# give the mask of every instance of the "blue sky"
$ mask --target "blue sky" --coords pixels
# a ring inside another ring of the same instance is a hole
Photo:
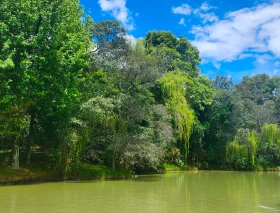
[[[140,1],[132,0],[80,0],[81,4],[85,7],[86,12],[90,11],[91,15],[96,22],[106,19],[117,19],[126,28],[129,38],[133,40],[144,37],[148,31],[155,30],[168,30],[177,36],[181,34],[191,41],[191,43],[199,49],[202,60],[200,67],[202,74],[213,78],[216,74],[227,75],[232,77],[234,81],[240,81],[244,75],[251,76],[255,74],[266,73],[271,76],[274,75],[280,75],[280,0],[261,0],[257,1],[249,0],[237,0],[233,1],[225,0],[211,0],[207,1],[201,0],[144,0]]]

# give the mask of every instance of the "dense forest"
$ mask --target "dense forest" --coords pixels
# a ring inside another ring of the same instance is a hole
[[[177,37],[168,31],[152,31],[147,33],[145,38],[139,39],[134,43],[128,39],[124,27],[114,20],[107,20],[96,22],[84,13],[78,0],[24,0],[18,1],[2,0],[0,10],[0,155],[8,154],[11,168],[16,170],[23,164],[32,164],[33,153],[42,153],[55,163],[54,169],[64,174],[78,169],[82,162],[102,165],[114,169],[125,168],[135,172],[162,171],[164,163],[182,167],[189,165],[202,169],[251,170],[259,170],[275,168],[280,165],[280,77],[261,74],[250,77],[246,76],[239,82],[234,84],[230,77],[217,75],[215,79],[210,79],[200,74],[199,66],[200,62],[199,51],[183,36]],[[24,156],[24,162],[19,162],[19,156]]]

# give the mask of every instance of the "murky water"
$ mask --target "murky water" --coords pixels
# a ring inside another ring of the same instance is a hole
[[[0,187],[0,213],[7,213],[103,213],[200,213],[245,213],[280,212],[280,174],[276,172],[272,173],[240,172],[214,172],[201,171],[195,172],[174,173],[163,175],[158,175],[142,176],[132,180],[109,181],[73,182],[53,183],[17,186],[8,186]]]

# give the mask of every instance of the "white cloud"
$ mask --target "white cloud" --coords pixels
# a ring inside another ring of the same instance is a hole
[[[172,7],[172,11],[174,14],[189,15],[190,15],[192,11],[190,6],[187,4],[182,4],[181,6],[177,7]]]
[[[275,75],[280,74],[280,70],[278,69],[274,69],[273,71],[273,75]]]
[[[270,55],[266,54],[262,55],[257,54],[254,56],[256,59],[256,63],[263,64],[267,63],[275,59]]]
[[[221,65],[221,64],[216,62],[212,62],[213,66],[218,70],[220,69]]]
[[[201,5],[200,10],[206,11],[205,12],[212,9],[215,9],[216,7],[211,6],[206,2],[205,2]]]
[[[137,41],[137,39],[132,35],[127,34],[126,37],[127,40],[133,45],[135,45]]]
[[[252,57],[261,57],[258,55],[272,54],[274,58],[280,56],[280,2],[277,1],[270,4],[267,3],[258,5],[251,8],[247,8],[228,13],[222,20],[214,20],[213,24],[209,24],[202,26],[193,26],[191,32],[191,33],[195,35],[195,39],[191,42],[200,49],[201,56],[207,60],[222,61],[230,61],[237,60],[241,58]],[[207,12],[209,6],[204,8]]]
[[[215,22],[219,20],[219,18],[212,12],[206,12],[213,9],[216,9],[216,7],[211,6],[206,2],[204,2],[200,7],[194,10],[194,14],[195,14],[200,18],[202,19],[202,23],[204,24],[208,22]]]
[[[198,16],[202,19],[204,20],[202,21],[204,24],[208,22],[216,22],[220,19],[213,13],[199,13]]]
[[[132,17],[129,15],[129,11],[127,7],[126,6],[126,0],[98,0],[98,2],[102,10],[106,12],[110,12],[116,19],[122,23],[127,30],[131,30],[135,29],[135,28]]]
[[[240,60],[243,59],[250,58],[254,57],[254,54],[252,53],[243,53],[237,56],[239,57],[236,59]]]
[[[181,18],[178,24],[186,26],[184,18]]]
[[[188,4],[182,4],[181,6],[177,7],[172,7],[172,11],[174,14],[185,15],[189,15],[192,13],[196,15],[204,21],[202,21],[205,25],[205,23],[210,22],[215,22],[219,20],[217,16],[212,12],[210,13],[206,11],[217,8],[215,7],[210,6],[207,2],[204,2],[200,7],[193,10]],[[182,21],[184,19],[180,19],[182,20],[178,24],[185,25],[184,21]]]

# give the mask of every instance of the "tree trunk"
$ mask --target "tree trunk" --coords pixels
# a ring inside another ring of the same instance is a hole
[[[114,138],[113,148],[112,159],[112,170],[115,171],[116,159],[116,135]]]
[[[112,160],[112,170],[115,171],[115,167],[116,161],[115,153],[113,153]]]
[[[27,141],[27,165],[30,165],[31,148],[32,146],[32,139],[34,131],[35,115],[35,110],[32,110],[31,113],[31,117],[29,129],[29,133]]]
[[[187,154],[188,156],[187,149],[187,145],[185,141],[184,144],[184,163],[186,166],[187,162],[187,156],[188,158]]]
[[[17,137],[14,143],[13,152],[13,159],[11,168],[14,170],[18,170],[19,168],[19,148],[18,139]]]

